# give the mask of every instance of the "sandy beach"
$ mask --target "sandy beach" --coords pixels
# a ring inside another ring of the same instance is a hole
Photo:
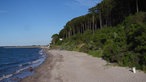
[[[73,51],[57,50],[46,50],[46,51],[48,55],[46,60],[42,65],[35,69],[35,74],[32,76],[28,77],[21,81],[22,82],[146,82],[146,73],[145,73],[141,71],[136,71],[136,73],[134,73],[129,70],[131,70],[130,68],[108,65],[106,64],[108,63],[100,58],[96,58],[89,55],[85,53],[77,52]]]

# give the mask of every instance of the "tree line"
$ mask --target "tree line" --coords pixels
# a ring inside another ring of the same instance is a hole
[[[95,30],[103,28],[109,26],[114,26],[122,22],[125,18],[126,17],[131,14],[134,14],[138,12],[146,11],[146,7],[145,5],[146,1],[144,0],[103,0],[102,2],[93,7],[89,9],[89,13],[83,16],[80,16],[73,19],[66,23],[66,24],[62,30],[60,31],[59,36],[59,37],[63,38],[67,38],[78,33],[83,33],[87,30],[92,30],[94,32]]]
[[[92,56],[96,56],[101,57],[106,60],[110,62],[117,63],[118,65],[125,66],[130,66],[130,67],[134,66],[145,71],[146,71],[146,4],[145,6],[146,1],[144,0],[104,0],[99,3],[93,7],[88,10],[89,12],[85,15],[77,17],[67,22],[63,29],[57,34],[52,35],[52,47],[55,46],[60,46],[62,50],[63,49],[74,50],[85,52],[91,54]],[[63,38],[63,41],[60,41],[59,38]]]

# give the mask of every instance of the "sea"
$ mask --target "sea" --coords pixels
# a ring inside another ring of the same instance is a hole
[[[46,53],[42,50],[44,49],[38,48],[10,48],[0,47],[0,82],[19,82],[24,78],[28,76],[30,76],[34,74],[34,73],[33,69],[37,67],[41,64],[43,63],[46,58]]]

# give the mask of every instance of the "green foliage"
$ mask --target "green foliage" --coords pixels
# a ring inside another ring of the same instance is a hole
[[[118,59],[117,57],[119,56],[117,56],[119,52],[118,49],[117,45],[115,44],[114,43],[112,40],[108,40],[110,41],[107,41],[104,47],[103,58],[111,62],[117,62],[117,58]]]
[[[143,65],[142,67],[142,71],[143,69],[146,74],[146,65]]]
[[[95,57],[101,57],[106,60],[113,63],[117,63],[122,66],[136,67],[145,71],[146,71],[146,12],[140,12],[136,11],[136,7],[137,7],[135,0],[103,0],[102,2],[93,7],[89,9],[89,13],[83,16],[80,16],[75,18],[68,22],[67,23],[64,27],[59,33],[59,35],[55,33],[52,37],[52,46],[54,45],[62,49],[73,50],[89,53],[91,55]],[[139,7],[138,11],[146,11],[146,6],[145,8],[144,0],[138,0]],[[63,41],[59,41],[59,38],[63,38]]]
[[[103,50],[101,49],[97,50],[89,50],[88,53],[89,54],[95,57],[102,57],[103,55]]]
[[[125,23],[123,24],[127,27],[132,24],[135,24],[142,25],[146,24],[146,13],[144,12],[140,12],[138,13],[134,14],[136,15],[131,15],[126,18],[123,23]]]
[[[59,41],[59,35],[57,34],[53,34],[55,35],[52,35],[51,39],[52,37],[52,44],[58,43],[56,42]]]
[[[146,39],[146,35],[145,37],[146,33],[146,27],[140,26],[141,25],[132,24],[127,30],[126,28],[127,38],[127,42],[130,50],[134,50],[136,52],[141,52],[141,53],[145,52],[146,48],[145,49],[146,41],[145,43]]]
[[[139,57],[138,56],[140,55],[133,52],[127,52],[125,53],[121,56],[121,58],[118,62],[119,64],[124,66],[135,67],[140,68],[139,65]]]

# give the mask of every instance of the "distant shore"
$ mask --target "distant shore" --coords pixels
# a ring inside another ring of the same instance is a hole
[[[0,46],[0,47],[5,48],[41,48],[46,46],[35,45],[31,45],[33,46]]]
[[[22,80],[21,82],[146,82],[146,73],[145,73],[141,71],[136,71],[136,73],[130,72],[131,68],[122,67],[107,65],[107,62],[99,58],[92,57],[87,54],[78,52],[71,51],[57,50],[48,50],[48,48],[46,48],[44,49],[47,54],[47,58],[45,62],[37,68],[35,70],[35,74],[32,76],[30,76]]]

